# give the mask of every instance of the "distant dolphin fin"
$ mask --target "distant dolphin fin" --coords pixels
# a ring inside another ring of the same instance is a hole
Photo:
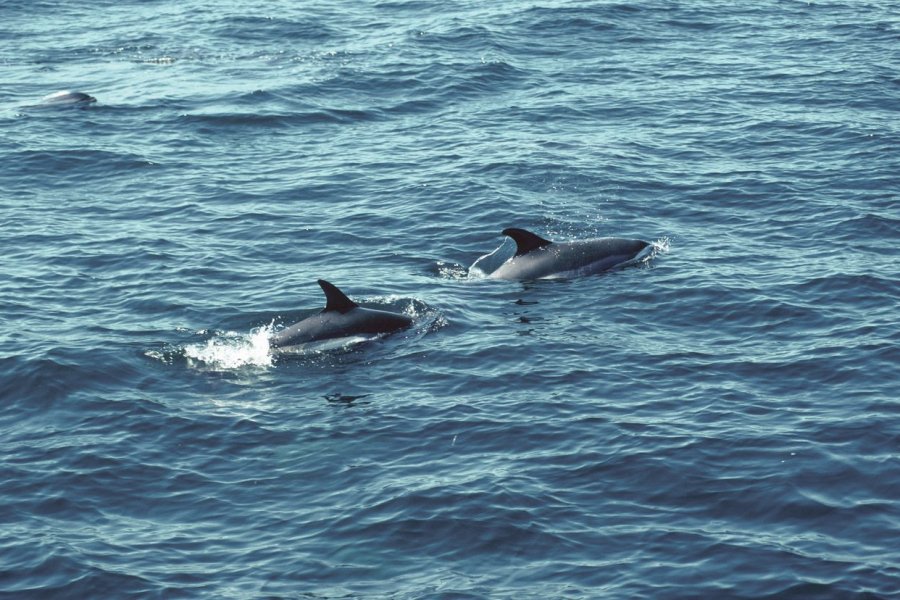
[[[342,291],[332,284],[319,278],[318,283],[326,295],[326,305],[322,312],[336,311],[341,313],[345,313],[359,306],[347,297]]]
[[[544,247],[553,243],[550,241],[542,238],[533,233],[522,229],[514,228],[506,228],[501,233],[512,238],[517,246],[516,256],[523,255],[536,249]]]

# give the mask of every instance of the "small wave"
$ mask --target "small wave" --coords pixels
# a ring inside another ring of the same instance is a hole
[[[186,114],[181,117],[186,123],[220,127],[263,127],[280,128],[298,125],[331,124],[344,124],[377,119],[377,114],[370,112],[357,110],[339,109],[322,109],[302,112],[278,114],[254,113],[191,114]]]
[[[900,234],[900,219],[884,214],[879,214],[870,212],[844,220],[832,226],[832,239],[838,239],[851,241],[872,239],[876,244],[881,240],[896,239]]]
[[[66,173],[78,171],[79,176],[92,173],[91,169],[101,166],[109,172],[152,167],[154,163],[139,155],[130,153],[88,149],[59,149],[57,150],[25,150],[18,153],[17,158],[25,165],[29,172],[41,172]]]
[[[322,20],[305,15],[303,19],[298,20],[269,16],[241,15],[223,17],[216,28],[217,33],[225,37],[244,42],[260,42],[269,43],[273,40],[283,39],[288,40],[300,39],[308,43],[315,42],[322,43],[331,39],[336,35],[335,29]]]

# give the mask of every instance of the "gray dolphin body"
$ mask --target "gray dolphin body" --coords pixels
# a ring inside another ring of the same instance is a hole
[[[85,105],[96,102],[96,98],[85,93],[68,91],[60,91],[48,95],[42,98],[40,106],[58,106]]]
[[[516,254],[487,276],[491,279],[526,280],[552,277],[563,278],[594,274],[608,270],[633,260],[652,244],[639,239],[603,238],[554,243],[523,229],[509,228],[501,232],[513,239],[517,246]]]
[[[411,318],[402,314],[360,307],[336,287],[327,281],[317,280],[326,295],[326,306],[321,312],[292,325],[272,336],[269,341],[271,348],[283,350],[299,345],[331,339],[348,337],[356,335],[373,335],[392,332],[409,327],[413,322]]]

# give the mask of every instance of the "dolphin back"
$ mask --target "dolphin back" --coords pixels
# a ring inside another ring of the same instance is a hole
[[[324,280],[317,280],[326,295],[326,306],[322,311],[298,322],[273,335],[269,340],[270,347],[284,349],[326,340],[391,333],[410,326],[413,322],[412,318],[404,314],[360,307],[335,286]]]
[[[522,280],[545,278],[567,278],[599,273],[630,262],[638,256],[651,243],[637,239],[615,238],[601,238],[563,242],[551,242],[525,230],[517,229],[506,229],[503,233],[511,237],[517,244],[517,254],[488,276],[497,279]]]
[[[83,104],[96,102],[96,98],[85,93],[81,92],[76,92],[64,90],[53,93],[46,96],[41,99],[41,103],[45,105]]]

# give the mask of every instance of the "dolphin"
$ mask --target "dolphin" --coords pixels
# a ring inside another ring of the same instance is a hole
[[[96,102],[96,98],[83,92],[59,91],[45,96],[38,103],[29,105],[24,105],[20,108],[32,110],[40,110],[78,108],[84,108]]]
[[[487,276],[493,279],[516,280],[527,280],[543,278],[565,278],[599,273],[633,261],[645,250],[653,246],[649,242],[638,239],[604,238],[581,240],[567,242],[552,242],[523,229],[507,228],[501,233],[513,239],[517,247],[515,255]]]
[[[39,106],[54,106],[85,105],[96,102],[96,98],[85,93],[68,91],[59,91],[43,97]]]
[[[358,335],[391,333],[410,326],[413,321],[410,317],[397,313],[360,307],[335,286],[327,281],[319,279],[318,283],[326,295],[326,306],[322,311],[282,330],[271,336],[269,340],[270,348],[279,349],[284,352],[289,348],[313,342]]]

